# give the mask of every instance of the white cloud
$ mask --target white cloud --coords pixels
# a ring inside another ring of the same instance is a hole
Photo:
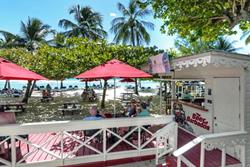
[[[116,17],[118,15],[115,13],[111,12],[110,15],[112,17]]]

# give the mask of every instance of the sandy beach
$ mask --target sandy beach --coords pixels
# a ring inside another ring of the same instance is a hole
[[[95,89],[95,91],[98,96],[98,101],[94,102],[84,102],[81,98],[82,89],[78,89],[76,90],[66,90],[59,92],[52,91],[53,98],[55,99],[47,103],[41,102],[42,91],[34,91],[31,98],[30,97],[29,102],[26,106],[25,104],[26,110],[25,112],[17,113],[16,114],[17,121],[20,123],[35,122],[49,121],[72,120],[80,120],[84,117],[89,114],[88,112],[90,107],[96,104],[100,110],[100,101],[102,97],[102,89]],[[145,100],[150,96],[154,96],[153,101],[150,111],[153,114],[159,113],[159,97],[157,94],[158,89],[153,89],[151,90],[139,91],[139,96],[135,95],[132,96],[136,99]],[[58,108],[66,102],[78,102],[81,106],[81,110],[71,115],[71,113],[67,113],[63,116],[62,112],[58,111]],[[110,87],[107,91],[105,101],[105,109],[101,110],[104,112],[113,112],[114,110],[113,106],[114,102],[114,89]],[[124,110],[121,101],[122,93],[129,93],[127,92],[133,93],[133,90],[128,90],[124,88],[118,87],[120,88],[116,88],[116,109],[117,113],[118,113]],[[1,97],[0,100],[2,103],[7,102],[14,102],[21,101],[22,98],[5,97]]]

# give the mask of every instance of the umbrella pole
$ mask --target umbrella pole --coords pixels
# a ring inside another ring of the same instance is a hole
[[[114,77],[114,116],[116,116],[116,107],[115,103],[116,99],[116,81]]]
[[[162,81],[160,81],[160,114],[162,114]],[[162,79],[162,76],[160,76],[160,79]]]

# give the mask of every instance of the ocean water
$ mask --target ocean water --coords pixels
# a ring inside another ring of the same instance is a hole
[[[85,82],[82,82],[76,79],[67,79],[63,81],[63,86],[66,86],[64,87],[69,88],[69,86],[76,87],[74,86],[78,86],[78,88],[84,88],[85,86]],[[60,88],[61,81],[51,80],[47,81],[37,81],[36,84],[38,87],[42,86],[46,87],[47,83],[48,85],[49,83],[53,90],[55,87]],[[149,80],[141,80],[139,83],[141,84],[141,88],[142,87],[148,88],[149,87],[153,89],[158,88],[160,85],[160,83],[155,81]],[[25,81],[11,80],[10,83],[11,88],[18,89],[20,90],[24,88],[23,87],[27,85],[27,81]],[[122,79],[116,79],[116,86],[122,87],[124,88],[130,86],[134,86],[134,83],[125,83],[119,81]],[[88,85],[91,86],[96,85],[100,85],[100,81],[95,81],[93,82],[88,82]],[[0,80],[0,89],[3,89],[6,81],[4,80]],[[114,81],[115,80],[111,79],[107,81],[109,85],[114,85]],[[103,86],[103,81],[101,81],[102,83]]]

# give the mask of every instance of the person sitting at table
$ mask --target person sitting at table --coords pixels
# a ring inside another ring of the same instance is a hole
[[[87,99],[88,94],[87,89],[84,89],[84,90],[81,95],[82,99],[85,100]]]
[[[135,115],[136,113],[137,106],[136,101],[135,99],[132,99],[130,103],[128,105],[126,109],[127,112],[129,117],[131,117]]]
[[[106,118],[105,114],[104,113],[99,111],[98,109],[97,112],[96,117]]]
[[[146,104],[148,108],[149,107],[150,107],[151,104],[153,99],[153,96],[150,96],[147,100]]]
[[[184,92],[181,97],[181,100],[189,102],[191,102],[193,98],[188,90],[184,91]]]
[[[100,114],[98,115],[98,110],[97,107],[98,106],[94,106],[89,110],[90,116],[85,117],[83,120],[99,120],[104,118],[101,116],[99,116],[100,115],[103,115],[99,113]]]
[[[98,111],[97,106],[94,106],[89,110],[90,116],[85,117],[83,120],[101,120],[104,118],[99,116],[98,116]],[[94,135],[94,134],[98,132],[98,129],[90,129],[92,130],[88,130],[84,131],[84,135],[85,137]],[[98,140],[99,142],[101,137],[100,135],[100,134],[93,139],[93,140],[95,144]],[[101,116],[102,114],[103,113],[99,113]],[[86,138],[85,139],[86,141]]]
[[[42,98],[45,99],[49,97],[48,92],[45,90],[43,90],[42,93]]]
[[[95,89],[90,89],[90,94],[89,101],[95,101],[96,99],[96,94],[94,90]]]
[[[150,113],[147,108],[147,104],[144,102],[142,102],[141,105],[141,111],[137,113],[137,116],[141,117],[144,116],[150,116]]]

